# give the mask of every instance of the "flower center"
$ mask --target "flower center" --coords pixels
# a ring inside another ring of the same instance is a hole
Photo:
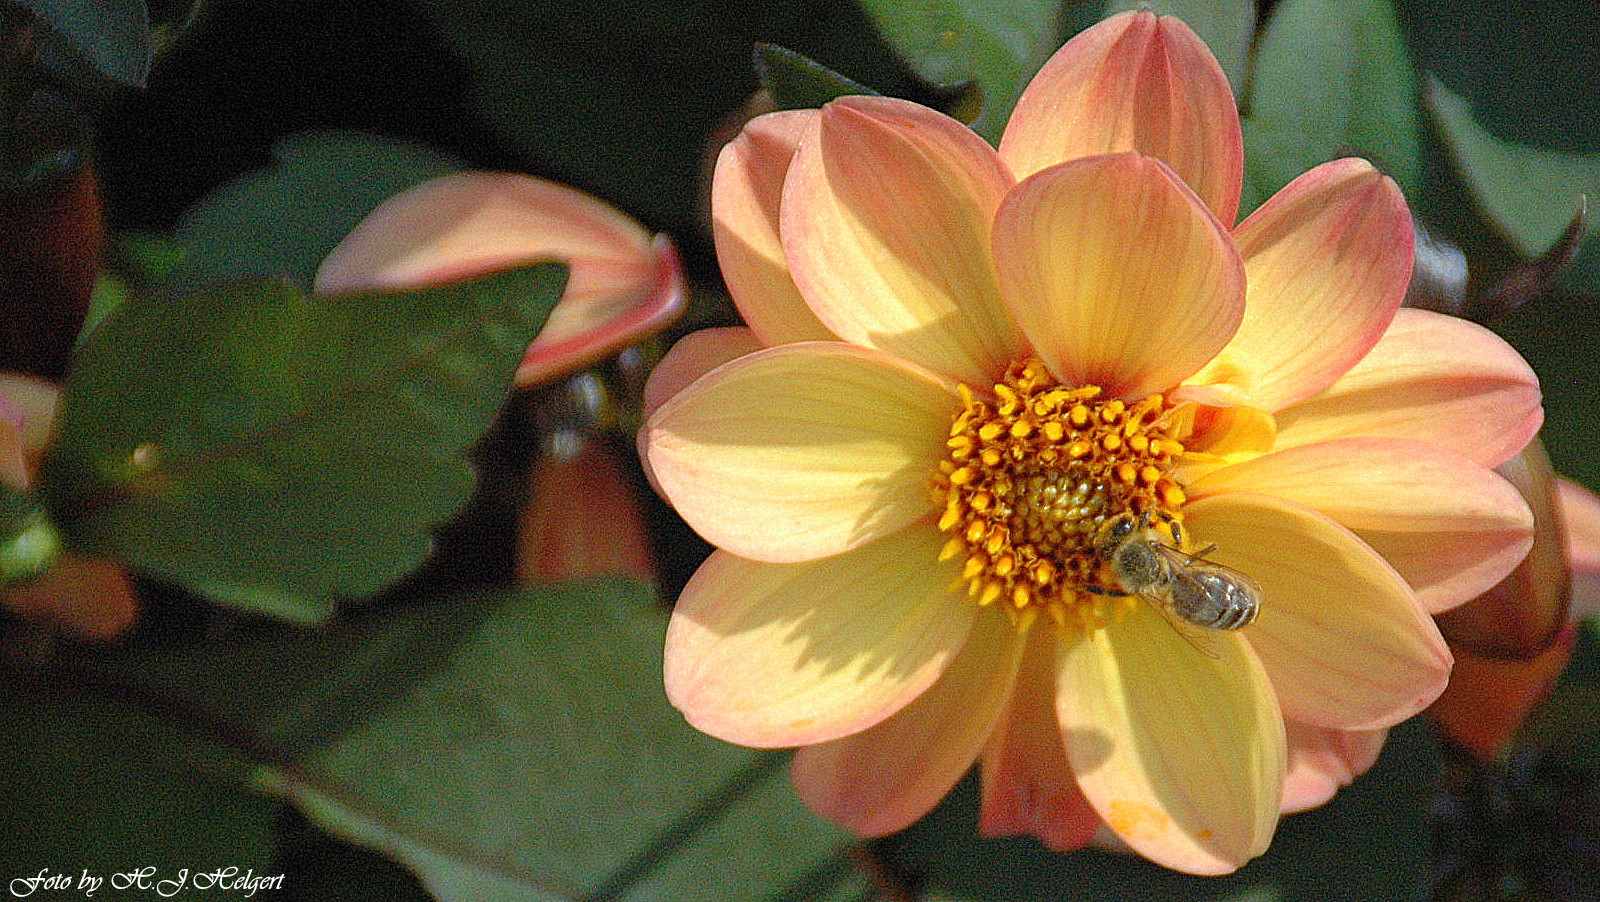
[[[1002,601],[1026,624],[1045,611],[1063,628],[1087,631],[1103,625],[1134,601],[1108,565],[1105,542],[1108,524],[1133,522],[1156,529],[1175,546],[1183,545],[1178,527],[1185,494],[1170,473],[1183,450],[1169,406],[1159,394],[1131,403],[1119,399],[1099,400],[1099,386],[1064,387],[1054,379],[1039,360],[1031,359],[1012,364],[989,397],[979,397],[962,385],[963,409],[954,416],[947,445],[950,451],[931,481],[945,508],[938,527],[951,535],[941,557],[966,556],[962,574],[979,605]]]

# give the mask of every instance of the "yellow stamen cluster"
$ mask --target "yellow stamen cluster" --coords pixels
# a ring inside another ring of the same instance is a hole
[[[949,453],[932,480],[945,508],[938,527],[951,534],[942,558],[965,555],[962,575],[978,604],[1003,602],[1026,623],[1045,611],[1061,626],[1089,630],[1104,624],[1109,613],[1103,606],[1129,603],[1109,579],[1095,545],[1103,524],[1124,511],[1170,523],[1180,521],[1184,492],[1170,474],[1183,446],[1171,433],[1170,409],[1159,394],[1129,404],[1119,399],[1101,400],[1098,386],[1070,388],[1057,383],[1038,359],[1013,363],[999,384],[981,398],[962,385],[963,408],[953,419],[948,442]]]

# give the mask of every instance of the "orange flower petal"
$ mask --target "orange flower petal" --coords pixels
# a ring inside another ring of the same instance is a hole
[[[1448,677],[1452,657],[1437,629],[1395,569],[1346,529],[1311,509],[1271,496],[1231,492],[1190,502],[1185,508],[1185,526],[1199,545],[1217,544],[1208,557],[1255,578],[1264,591],[1259,618],[1243,631],[1272,678],[1286,717],[1314,725],[1342,729],[1375,729],[1390,726],[1421,710],[1441,692]]]
[[[806,305],[790,277],[779,235],[779,211],[784,182],[802,134],[818,113],[812,109],[771,113],[752,120],[719,154],[712,185],[713,235],[724,281],[743,318],[765,346],[805,340],[826,340],[835,337]]]
[[[1226,348],[1193,381],[1231,383],[1266,409],[1276,410],[1320,392],[1357,362],[1378,341],[1404,297],[1412,266],[1412,228],[1409,212],[1397,186],[1365,161],[1351,158],[1333,161],[1311,170],[1289,184],[1236,228],[1234,236],[1247,272],[1248,290],[1244,320]]]
[[[1337,791],[1371,768],[1377,759],[1388,733],[1386,729],[1363,731],[1339,730],[1313,726],[1290,720],[1285,723],[1288,745],[1288,769],[1281,808],[1286,813],[1301,811],[1320,806],[1330,800]]]
[[[1459,455],[1428,444],[1393,439],[1337,439],[1286,449],[1214,471],[1186,487],[1191,499],[1232,492],[1262,492],[1310,507],[1348,528],[1386,559],[1405,578],[1429,613],[1440,613],[1494,586],[1525,557],[1532,543],[1532,516],[1518,491],[1507,480]]]
[[[546,383],[556,377],[604,359],[666,327],[681,314],[687,304],[688,291],[677,250],[665,235],[653,239],[648,266],[652,267],[637,282],[596,278],[597,284],[589,284],[578,259],[567,261],[580,280],[574,287],[571,271],[566,289],[519,365],[513,384],[522,389]]]
[[[588,441],[570,455],[543,454],[534,463],[528,476],[527,499],[517,518],[514,572],[519,583],[526,584],[617,575],[651,583],[656,577],[650,538],[637,495],[620,450],[600,441]]]
[[[1001,155],[1020,179],[1061,162],[1086,156],[1130,150],[1163,160],[1186,182],[1224,224],[1233,224],[1240,201],[1243,155],[1240,122],[1227,78],[1205,44],[1179,19],[1138,11],[1112,16],[1074,37],[1041,69],[1017,103],[1000,144]]]
[[[1217,635],[1215,659],[1200,654],[1152,606],[1140,604],[1121,621],[1062,649],[1057,707],[1069,761],[1086,796],[1114,833],[1140,854],[1169,868],[1205,875],[1231,872],[1266,849],[1277,823],[1285,769],[1284,726],[1268,675],[1246,642],[1234,633]]]
[[[687,335],[674,344],[650,373],[643,393],[643,413],[647,419],[664,403],[706,373],[727,362],[761,349],[763,345],[751,329],[743,327],[722,327],[698,330]]]
[[[0,590],[0,606],[29,619],[83,638],[100,641],[109,641],[128,629],[136,618],[139,606],[131,571],[121,563],[64,552],[55,564],[35,579]]]
[[[1244,272],[1231,240],[1214,218],[1164,164],[1136,153],[1089,157],[1041,171],[1013,188],[997,213],[994,232],[995,262],[1005,300],[1025,335],[1058,378],[1069,384],[1099,384],[1113,396],[1140,397],[1170,388],[1199,369],[1228,341],[1244,312]]]
[[[1012,180],[992,149],[962,124],[909,101],[875,97],[846,97],[828,104],[808,131],[791,166],[783,197],[782,236],[793,280],[823,323],[845,340],[890,351],[933,370],[971,384],[988,384],[1020,353],[1021,341],[998,298],[988,240],[992,214]]]
[[[695,574],[679,598],[668,627],[665,650],[665,684],[668,697],[697,729],[725,740],[753,747],[797,746],[829,741],[872,727],[904,707],[938,679],[965,643],[976,608],[952,587],[958,575],[952,564],[937,562],[940,534],[920,527],[909,529],[842,556],[802,564],[764,565],[717,550]]]
[[[1032,833],[1053,850],[1068,851],[1083,847],[1093,839],[1103,823],[1079,787],[1067,758],[1056,714],[1056,637],[1044,628],[1030,631],[1010,701],[984,752],[981,766],[982,792],[979,829],[985,837]]]
[[[1557,477],[1537,436],[1521,451],[1495,470],[1515,488],[1530,509],[1533,522],[1532,548],[1504,579],[1471,600],[1436,617],[1440,631],[1458,657],[1452,681],[1460,671],[1460,651],[1471,650],[1493,657],[1529,658],[1548,646],[1570,620],[1573,574],[1564,545],[1563,513],[1558,504]]]
[[[1569,662],[1579,627],[1570,620],[1551,644],[1536,656],[1526,660],[1498,659],[1481,656],[1467,649],[1458,653],[1449,686],[1430,709],[1430,713],[1447,735],[1482,761],[1493,761],[1506,750],[1529,713],[1547,694]]]
[[[1401,308],[1389,329],[1369,353],[1322,394],[1278,412],[1279,448],[1354,435],[1421,440],[1449,448],[1484,466],[1497,466],[1525,446],[1543,421],[1537,378],[1522,357],[1494,333],[1467,321],[1426,311]]]
[[[960,404],[954,393],[929,374],[883,352],[837,342],[811,342],[784,345],[747,355],[707,373],[656,411],[644,428],[649,466],[663,494],[690,525],[715,546],[754,560],[785,562],[808,560],[850,550],[897,530],[933,511],[927,480],[944,455],[951,414]]]
[[[861,732],[797,750],[793,764],[793,778],[800,797],[817,812],[864,838],[899,832],[933,808],[972,766],[1003,710],[1024,644],[1011,621],[993,608],[979,614],[965,645],[938,681],[891,717]]]
[[[686,304],[686,288],[676,252],[664,237],[654,238],[638,223],[598,199],[564,186],[520,174],[465,172],[433,179],[400,193],[375,209],[327,256],[316,275],[315,289],[322,292],[406,288],[464,279],[503,268],[543,260],[564,260],[571,267],[564,296],[531,346],[517,376],[517,385],[527,386],[597,360],[673,320]]]

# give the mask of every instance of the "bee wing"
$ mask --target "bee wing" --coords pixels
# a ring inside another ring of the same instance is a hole
[[[1216,659],[1220,658],[1219,638],[1214,631],[1204,629],[1184,621],[1174,610],[1169,593],[1149,591],[1137,594],[1155,608],[1162,618],[1178,635],[1199,652],[1209,658]]]
[[[1159,548],[1175,578],[1191,570],[1199,568],[1224,574],[1258,597],[1262,594],[1261,585],[1245,573],[1210,559],[1205,556],[1215,549],[1214,544],[1197,553],[1191,554],[1161,543]]]
[[[1259,583],[1240,571],[1166,546],[1160,546],[1168,574],[1168,595],[1173,600],[1179,617],[1200,627],[1228,630],[1239,628],[1252,622],[1258,614],[1263,593]]]

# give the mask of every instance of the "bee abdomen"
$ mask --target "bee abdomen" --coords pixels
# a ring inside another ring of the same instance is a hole
[[[1194,568],[1171,584],[1171,603],[1175,613],[1189,623],[1209,629],[1234,630],[1249,624],[1256,618],[1259,610],[1259,597],[1254,588],[1222,571]]]

